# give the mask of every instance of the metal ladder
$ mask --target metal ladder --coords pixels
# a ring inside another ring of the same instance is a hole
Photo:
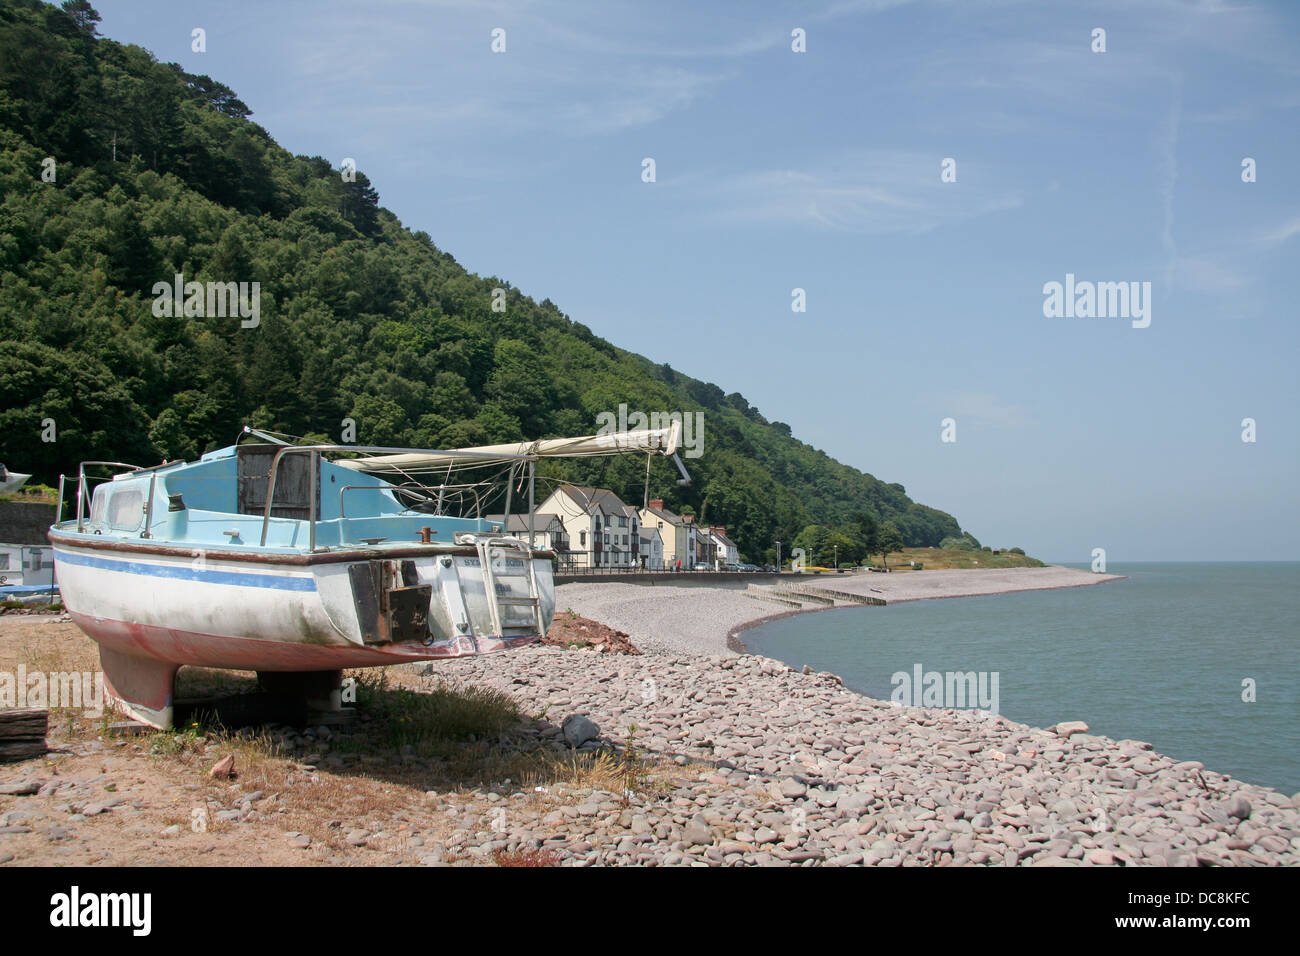
[[[486,599],[494,636],[505,636],[505,629],[527,629],[530,625],[504,622],[503,607],[531,607],[532,625],[540,637],[545,633],[539,589],[530,546],[520,539],[512,537],[477,538],[475,542],[478,553]],[[528,596],[502,595],[498,590],[498,577],[519,576],[525,577],[528,587]],[[524,570],[519,572],[510,569],[504,559],[497,568],[493,558],[503,559],[516,556],[523,562]]]

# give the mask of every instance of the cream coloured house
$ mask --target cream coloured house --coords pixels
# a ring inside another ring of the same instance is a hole
[[[658,533],[662,547],[664,569],[676,569],[680,560],[680,570],[693,570],[697,563],[698,546],[697,535],[699,530],[692,517],[678,515],[666,509],[661,499],[651,499],[648,507],[640,511],[641,522],[644,529]]]
[[[567,485],[558,486],[536,509],[536,515],[554,515],[562,525],[568,544],[571,566],[582,568],[600,568],[630,570],[640,566],[641,546],[641,517],[610,490]]]

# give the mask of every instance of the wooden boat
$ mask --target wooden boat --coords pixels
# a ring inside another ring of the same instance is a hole
[[[528,484],[528,513],[532,515],[535,462],[544,457],[634,453],[675,456],[680,426],[662,429],[447,451],[288,444],[264,432],[244,429],[267,443],[239,443],[187,461],[144,467],[108,462],[84,462],[77,473],[75,517],[57,521],[48,533],[65,607],[79,626],[99,644],[107,700],[136,719],[160,728],[172,725],[175,672],[186,665],[256,671],[266,691],[301,694],[316,708],[339,709],[342,669],[492,653],[537,641],[554,617],[553,555],[483,517],[491,510],[510,515],[515,485]],[[96,484],[86,469],[116,472]]]

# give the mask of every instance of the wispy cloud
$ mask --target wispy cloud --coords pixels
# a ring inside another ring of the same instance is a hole
[[[945,399],[947,412],[956,419],[959,428],[964,424],[987,427],[1012,429],[1026,427],[1033,424],[1033,419],[1023,406],[1004,402],[995,396],[986,393],[972,392],[950,393]]]
[[[1267,231],[1260,236],[1260,241],[1266,245],[1277,245],[1287,241],[1300,233],[1300,216],[1296,216],[1274,228]]]
[[[440,138],[476,135],[488,140],[510,139],[542,128],[559,135],[597,135],[652,124],[687,108],[732,76],[725,65],[698,67],[662,57],[638,45],[638,33],[626,19],[639,17],[634,8],[605,37],[567,24],[585,22],[585,16],[565,5],[543,9],[531,4],[482,6],[452,2],[391,2],[387,5],[404,7],[408,16],[375,17],[371,8],[327,7],[284,44],[287,72],[299,95],[295,106],[347,116],[350,128],[365,129],[379,122],[407,124],[405,130],[437,127]],[[507,51],[501,55],[490,52],[490,33],[497,25],[506,30]],[[392,64],[422,62],[418,81],[413,85],[408,72],[398,82]]]
[[[1200,293],[1221,294],[1236,293],[1248,284],[1246,277],[1220,261],[1203,257],[1182,257],[1174,260],[1170,265],[1171,280],[1181,289]]]
[[[1007,187],[978,187],[979,169],[962,164],[958,183],[940,183],[940,156],[892,151],[874,151],[839,157],[806,169],[755,170],[707,184],[699,199],[719,218],[803,225],[834,230],[869,233],[923,233],[945,224],[1019,206],[1025,201],[1021,192]]]

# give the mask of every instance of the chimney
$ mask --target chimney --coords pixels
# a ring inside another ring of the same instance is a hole
[[[664,506],[664,503],[662,499],[651,499],[649,502],[649,507],[658,510],[663,510]]]

